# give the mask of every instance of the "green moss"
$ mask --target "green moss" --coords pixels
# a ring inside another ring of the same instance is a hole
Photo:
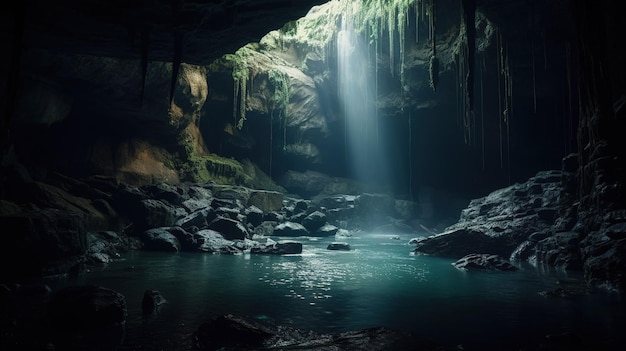
[[[289,78],[284,72],[274,69],[268,70],[268,79],[273,88],[273,95],[270,108],[274,111],[277,111],[284,116],[286,115],[286,111],[289,103],[290,98],[289,85]]]
[[[282,28],[278,37],[285,43],[296,43],[310,47],[327,48],[332,46],[342,21],[347,21],[356,31],[367,39],[370,45],[376,45],[386,34],[389,47],[390,72],[394,74],[396,58],[395,59],[394,35],[399,34],[400,52],[400,74],[404,74],[404,42],[409,10],[414,7],[417,12],[422,0],[356,0],[346,1],[335,0],[314,9],[303,18],[289,23]],[[270,39],[275,39],[275,35]]]
[[[218,184],[246,186],[251,188],[268,190],[285,191],[282,188],[274,183],[271,178],[264,173],[255,165],[250,160],[239,161],[213,154],[203,155],[196,152],[193,139],[187,133],[182,133],[179,139],[179,146],[177,157],[173,157],[168,163],[173,169],[177,169],[181,180],[198,183],[214,182]]]

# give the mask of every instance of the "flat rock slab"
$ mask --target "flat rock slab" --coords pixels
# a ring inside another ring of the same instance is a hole
[[[451,264],[456,268],[462,270],[494,271],[515,271],[518,269],[508,261],[497,255],[489,254],[469,254]]]

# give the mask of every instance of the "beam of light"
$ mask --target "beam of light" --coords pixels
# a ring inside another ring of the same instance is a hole
[[[341,110],[345,123],[345,147],[352,177],[357,180],[366,183],[381,185],[386,185],[388,169],[377,118],[376,103],[375,77],[368,68],[369,62],[368,47],[355,31],[349,15],[343,14],[341,22],[341,29],[337,36],[338,82],[338,88]]]

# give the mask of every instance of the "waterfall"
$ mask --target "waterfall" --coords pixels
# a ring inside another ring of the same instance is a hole
[[[337,36],[338,84],[338,89],[342,113],[345,123],[346,152],[352,177],[362,182],[375,182],[383,184],[387,181],[387,166],[385,162],[385,154],[382,149],[383,143],[377,143],[377,128],[367,128],[377,125],[376,96],[376,78],[368,68],[369,47],[356,32],[353,21],[354,17],[347,13],[341,18],[341,29]]]

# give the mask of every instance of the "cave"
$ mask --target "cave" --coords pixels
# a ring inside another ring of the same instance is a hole
[[[562,0],[169,0],[29,0],[14,4],[0,14],[5,49],[0,57],[1,156],[0,221],[2,228],[0,292],[0,349],[11,350],[618,350],[624,344],[626,271],[626,73],[626,54],[617,1]]]

